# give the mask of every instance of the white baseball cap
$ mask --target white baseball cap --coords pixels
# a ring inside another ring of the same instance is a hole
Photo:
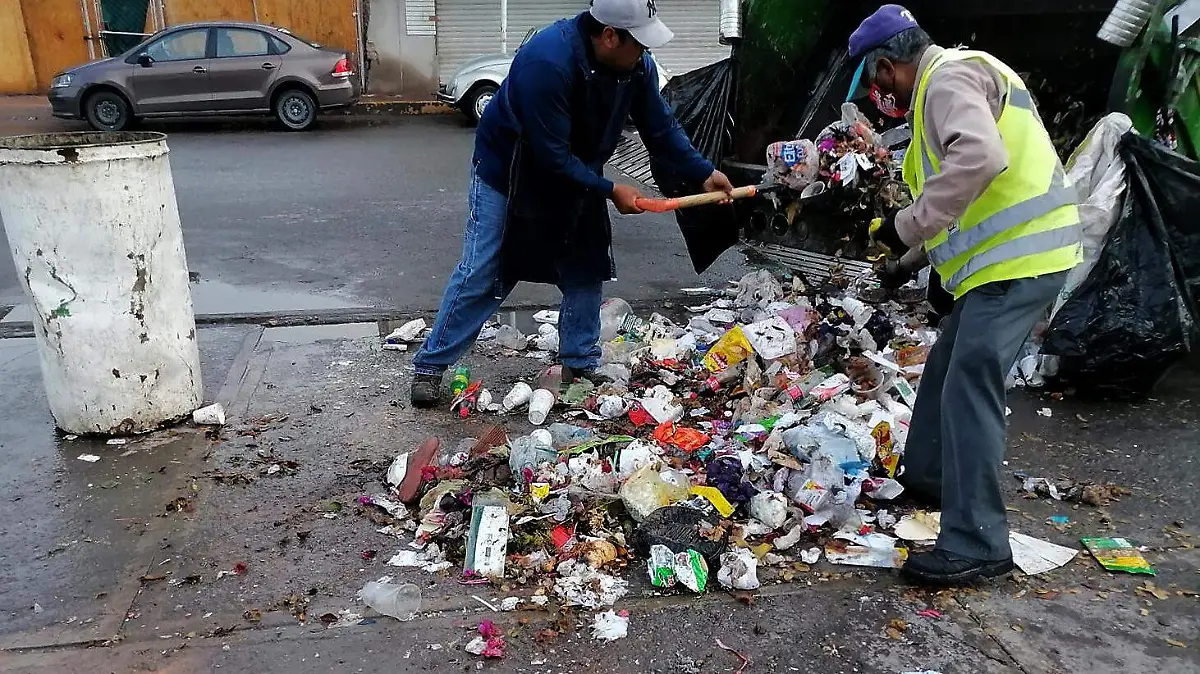
[[[649,49],[660,48],[669,42],[675,35],[657,16],[656,0],[593,0],[589,12],[597,21],[613,28],[626,30],[643,46]]]

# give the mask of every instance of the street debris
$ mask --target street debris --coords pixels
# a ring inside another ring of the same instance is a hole
[[[424,332],[428,326],[424,318],[412,320],[397,328],[383,338],[383,346],[385,350],[406,350],[408,344],[418,342],[423,332]],[[403,349],[388,349],[389,346],[394,347],[403,346]]]
[[[1033,498],[1037,497],[1065,501],[1082,503],[1096,507],[1103,507],[1132,493],[1129,489],[1116,484],[1106,483],[1097,484],[1085,481],[1077,481],[1064,478],[1055,480],[1043,477],[1034,477],[1019,471],[1013,475],[1023,483],[1021,489]]]
[[[1047,572],[1065,565],[1077,556],[1078,550],[1055,544],[1016,532],[1010,532],[1009,540],[1014,562],[1021,571],[1027,575],[1035,575]]]
[[[610,610],[596,615],[591,629],[593,638],[604,641],[612,641],[626,637],[628,633],[629,622],[628,611],[615,612]]]
[[[1101,565],[1109,571],[1119,571],[1134,574],[1156,575],[1154,571],[1147,560],[1143,557],[1140,550],[1126,539],[1122,538],[1114,538],[1098,537],[1096,538],[1082,538],[1081,542]]]
[[[82,454],[77,457],[77,459],[83,461],[90,463],[94,463],[99,461],[100,457],[98,455],[90,454]]]
[[[226,414],[223,406],[219,403],[215,403],[193,411],[193,422],[198,425],[208,425],[223,426],[226,422]]]
[[[721,639],[717,638],[715,642],[718,647],[735,655],[739,660],[740,664],[738,668],[734,670],[734,674],[741,674],[747,667],[750,661],[747,657],[740,652],[726,645]]]
[[[628,617],[614,607],[630,590],[627,573],[643,570],[657,592],[704,594],[713,583],[749,603],[763,584],[790,580],[818,565],[894,569],[903,565],[912,547],[932,545],[940,532],[940,513],[916,510],[898,480],[917,386],[935,337],[924,303],[898,302],[869,280],[836,274],[820,286],[758,270],[689,307],[690,317],[640,316],[622,299],[610,299],[602,305],[600,369],[564,384],[561,365],[548,367],[524,382],[487,381],[490,391],[508,391],[500,400],[481,395],[486,383],[461,366],[448,380],[455,413],[523,417],[511,437],[501,423],[480,426],[476,436],[445,444],[431,436],[415,450],[402,450],[380,476],[388,491],[359,496],[360,511],[402,542],[386,560],[390,566],[452,575],[460,585],[494,585],[513,595],[502,600],[474,594],[482,610],[498,613],[556,602],[564,612],[537,639],[550,639],[575,625],[569,606],[593,610],[595,639],[614,640],[627,635]],[[502,358],[555,349],[557,315],[539,311],[537,334],[526,336],[511,325],[495,325],[483,348]],[[1116,486],[1018,475],[1030,495],[1101,504],[1129,492]],[[1015,532],[1010,539],[1017,566],[1030,577],[1059,568],[1074,559],[1078,551]],[[420,595],[383,579],[368,583],[359,596],[380,613],[408,620],[420,607]],[[503,654],[502,636],[482,627],[465,648],[486,658]],[[857,163],[857,177],[869,188],[874,170]]]
[[[420,590],[416,585],[410,584],[393,585],[391,576],[384,576],[376,581],[368,581],[358,593],[358,597],[369,607],[382,614],[404,621],[412,620],[421,607],[421,595]]]
[[[534,585],[568,605],[607,608],[629,591],[621,573],[639,555],[653,584],[662,590],[704,593],[711,573],[723,588],[745,593],[759,589],[763,572],[773,578],[826,557],[830,563],[895,568],[907,553],[890,533],[907,510],[881,506],[903,494],[895,475],[904,446],[915,384],[937,333],[926,327],[924,306],[879,298],[869,304],[860,298],[876,287],[870,281],[837,275],[820,287],[758,270],[694,307],[692,317],[682,324],[656,313],[644,318],[617,297],[601,306],[601,377],[561,385],[562,367],[550,367],[532,381],[488,382],[493,390],[509,390],[499,404],[474,402],[467,413],[526,414],[536,430],[510,439],[501,428],[487,441],[467,438],[453,450],[430,438],[416,451],[399,453],[384,476],[391,494],[371,495],[369,504],[386,509],[389,501],[410,506],[393,512],[386,532],[413,539],[388,564],[434,571],[462,561],[462,583],[511,582]],[[539,334],[528,337],[509,324],[496,327],[486,346],[502,355],[525,350],[554,329],[556,315],[538,313]],[[461,366],[450,381],[456,413],[463,414],[463,395],[484,385]]]
[[[465,649],[468,653],[486,658],[504,658],[506,645],[502,631],[490,620],[482,620],[478,627],[479,635],[466,644]]]

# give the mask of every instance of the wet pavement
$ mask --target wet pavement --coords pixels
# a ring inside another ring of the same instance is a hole
[[[5,457],[0,504],[0,546],[0,643],[7,647],[106,640],[118,632],[142,576],[159,551],[158,532],[170,524],[164,505],[187,490],[190,466],[208,450],[202,434],[186,427],[131,439],[124,445],[108,445],[105,441],[63,435],[55,429],[45,400],[34,339],[0,339],[0,396],[0,454]],[[207,395],[215,395],[248,330],[243,328],[215,328],[198,331]],[[94,463],[78,458],[91,455],[99,458]]]
[[[261,306],[278,311],[352,306],[429,311],[438,307],[444,285],[460,255],[474,131],[455,115],[395,118],[390,123],[368,126],[325,126],[304,134],[277,132],[268,121],[146,122],[144,129],[167,132],[171,163],[190,270],[202,280],[194,287],[198,313],[234,313]],[[693,272],[672,214],[628,216],[613,215],[614,245],[619,278],[605,289],[610,296],[654,300],[677,296],[680,287],[717,283],[740,276],[747,268],[741,255],[731,250],[702,278]],[[0,307],[24,304],[8,254],[0,255]],[[556,288],[528,284],[520,286],[508,302],[514,306],[557,303]],[[0,250],[8,251],[7,240],[0,236]]]
[[[382,489],[381,477],[393,457],[434,433],[449,447],[481,433],[493,417],[453,418],[445,411],[419,412],[407,408],[410,354],[380,351],[378,335],[390,325],[359,324],[315,329],[231,329],[199,340],[207,359],[235,365],[226,376],[209,376],[208,389],[225,391],[232,419],[218,441],[169,461],[161,447],[122,458],[113,448],[96,464],[84,464],[52,436],[48,425],[3,442],[3,452],[32,443],[46,462],[4,516],[19,517],[32,503],[71,504],[38,513],[59,529],[49,537],[20,534],[4,565],[45,554],[60,541],[90,538],[109,545],[81,542],[18,570],[21,588],[4,590],[6,644],[29,643],[39,636],[70,642],[98,638],[123,615],[119,641],[102,647],[5,652],[9,672],[76,672],[99,663],[112,671],[429,672],[471,671],[477,660],[461,650],[479,620],[490,617],[508,633],[509,656],[484,668],[504,672],[734,672],[739,660],[714,644],[718,638],[752,660],[745,672],[897,672],[933,670],[947,674],[1112,671],[1196,672],[1200,665],[1196,521],[1197,459],[1194,400],[1200,392],[1196,366],[1180,366],[1152,400],[1138,405],[1058,401],[1031,391],[1014,391],[1009,470],[1120,483],[1133,492],[1105,509],[1021,497],[1016,478],[1009,483],[1010,523],[1018,531],[1076,548],[1083,535],[1127,536],[1142,544],[1159,575],[1153,578],[1107,573],[1085,554],[1058,571],[939,593],[906,587],[891,571],[857,570],[822,563],[789,578],[761,569],[765,589],[753,600],[714,591],[703,597],[659,596],[636,568],[628,573],[634,591],[618,605],[631,613],[630,638],[604,645],[589,638],[592,611],[494,613],[479,603],[533,591],[516,583],[500,588],[458,585],[451,578],[384,565],[408,540],[382,534],[354,499]],[[326,630],[316,617],[356,606],[354,595],[364,582],[386,574],[422,587],[422,616],[408,624],[381,617],[359,626]],[[494,358],[477,349],[467,361],[494,391],[534,375],[544,365],[528,358]],[[128,529],[100,522],[107,509],[152,524]],[[162,517],[164,504],[180,494],[189,497],[191,510]],[[525,432],[529,423],[519,417],[504,419],[510,435]],[[1139,590],[1148,579],[1167,592],[1165,600]],[[564,634],[540,643],[537,634],[552,625]],[[25,413],[44,416],[40,401],[29,400]],[[888,636],[886,627],[898,618],[906,629]],[[1067,515],[1070,524],[1051,526],[1051,515]],[[119,478],[121,484],[98,490],[94,485]],[[135,478],[154,473],[149,485]],[[228,573],[244,563],[245,575]],[[940,617],[917,615],[932,608]]]

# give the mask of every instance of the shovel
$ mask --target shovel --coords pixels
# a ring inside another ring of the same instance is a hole
[[[635,205],[647,212],[661,213],[703,205],[717,204],[727,200],[749,198],[780,187],[772,184],[761,184],[756,186],[747,186],[735,188],[732,193],[718,192],[708,192],[680,197],[663,199],[639,198],[635,201]]]

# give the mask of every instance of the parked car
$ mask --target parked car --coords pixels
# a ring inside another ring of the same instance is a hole
[[[174,26],[157,33],[121,55],[72,68],[53,77],[49,98],[55,117],[86,120],[97,131],[120,131],[141,118],[237,114],[273,114],[289,131],[311,129],[319,111],[352,105],[361,94],[350,56],[344,51],[324,48],[277,27],[253,23],[209,22]]]
[[[438,94],[439,99],[456,107],[475,123],[479,121],[484,110],[490,102],[508,73],[515,55],[515,50],[513,54],[497,54],[478,57],[463,64],[449,81],[440,87]],[[659,79],[660,89],[666,86],[670,75],[655,58]],[[533,35],[548,26],[542,26],[528,30],[517,49],[519,50]]]

